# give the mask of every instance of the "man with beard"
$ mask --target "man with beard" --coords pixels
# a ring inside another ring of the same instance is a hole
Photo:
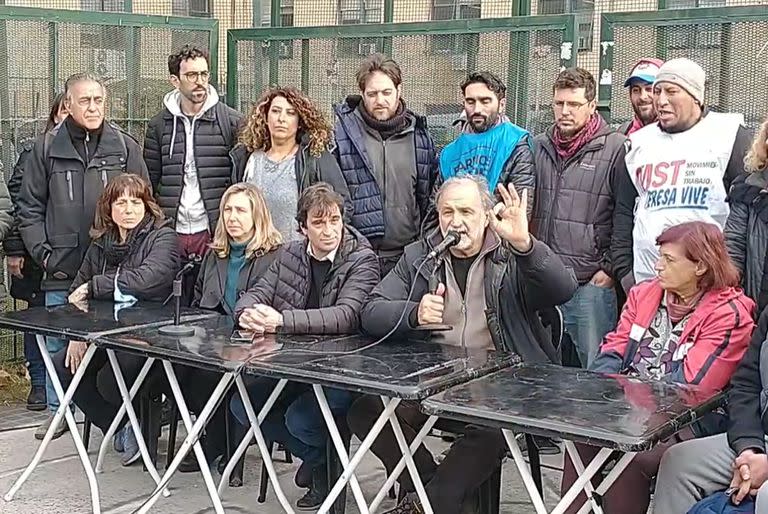
[[[615,327],[617,312],[610,247],[617,175],[626,174],[624,163],[627,139],[611,129],[596,111],[596,82],[589,72],[579,67],[563,70],[558,76],[553,87],[553,107],[555,123],[543,134],[536,137],[534,142],[537,179],[536,199],[531,232],[541,241],[546,244],[575,272],[579,287],[571,299],[561,306],[566,330],[574,342],[582,365],[586,368],[596,356],[603,336]]]
[[[506,185],[512,183],[521,193],[527,191],[529,198],[533,198],[536,180],[529,135],[527,131],[513,124],[504,113],[506,106],[506,86],[492,73],[484,71],[471,73],[460,86],[463,95],[464,117],[461,135],[455,140],[444,148],[440,155],[440,178],[444,180],[463,174],[482,175],[488,183],[491,192],[496,191],[496,185],[500,183]],[[529,202],[529,215],[534,203]]]
[[[335,153],[349,189],[353,206],[351,225],[368,238],[379,258],[382,277],[388,273],[398,260],[405,246],[416,240],[430,204],[430,195],[437,176],[436,154],[433,141],[427,129],[426,118],[408,110],[402,97],[402,75],[399,65],[393,60],[381,54],[374,54],[363,60],[356,77],[361,95],[352,95],[335,108],[336,121],[335,134],[337,145]]]
[[[211,239],[211,232],[219,217],[219,203],[224,192],[232,182],[229,152],[236,141],[241,115],[221,102],[215,88],[210,84],[209,57],[205,50],[192,46],[186,45],[176,53],[169,56],[168,65],[171,83],[175,89],[164,96],[164,109],[150,120],[145,136],[144,155],[158,203],[167,217],[173,221],[180,241],[180,258],[185,262],[191,254],[203,256]],[[184,289],[186,304],[191,298],[195,273],[190,273]]]
[[[627,121],[619,127],[618,132],[627,136],[656,121],[656,113],[653,101],[653,85],[659,69],[663,64],[662,59],[650,58],[643,58],[632,69],[630,75],[624,84],[624,88],[629,88],[629,96],[632,107],[635,114],[632,120]]]
[[[627,291],[633,284],[656,276],[655,264],[659,257],[656,239],[667,227],[690,221],[703,221],[724,227],[729,211],[726,197],[733,180],[744,173],[744,157],[753,140],[743,124],[743,114],[710,112],[704,101],[706,74],[700,65],[686,58],[678,58],[666,62],[659,70],[653,88],[654,105],[659,121],[634,132],[630,137],[632,150],[626,156],[627,174],[620,177],[616,203],[612,247],[615,276]]]

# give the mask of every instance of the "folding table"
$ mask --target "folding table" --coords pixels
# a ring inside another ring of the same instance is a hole
[[[724,400],[724,392],[699,387],[648,380],[622,375],[604,375],[583,370],[552,365],[522,365],[497,372],[451,388],[422,402],[422,410],[428,414],[501,429],[537,514],[548,513],[515,439],[515,431],[564,439],[567,452],[580,476],[550,513],[561,514],[573,504],[583,489],[588,498],[579,512],[583,514],[592,509],[599,514],[603,512],[595,495],[603,495],[626,468],[638,452],[649,450],[687,425],[721,406]],[[585,467],[573,442],[602,447],[594,459]],[[593,489],[591,480],[615,452],[620,458],[598,487]]]

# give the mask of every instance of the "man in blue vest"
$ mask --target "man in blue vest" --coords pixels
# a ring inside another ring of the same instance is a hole
[[[368,238],[378,256],[382,277],[388,273],[398,260],[405,246],[418,239],[421,225],[429,209],[430,195],[437,176],[437,160],[433,141],[427,129],[426,118],[408,110],[402,97],[402,75],[398,63],[381,54],[374,54],[363,60],[356,77],[361,95],[352,95],[335,107],[336,122],[335,131],[337,146],[335,154],[349,188],[353,207],[351,225]]]
[[[495,191],[498,183],[506,185],[512,183],[519,192],[527,191],[529,200],[534,199],[535,175],[530,136],[528,132],[512,123],[504,113],[506,108],[506,86],[492,73],[484,71],[470,73],[460,87],[462,92],[464,110],[461,122],[461,133],[458,138],[444,148],[439,159],[440,176],[443,181],[461,174],[483,175],[488,183],[491,192]],[[529,217],[534,202],[529,201]]]

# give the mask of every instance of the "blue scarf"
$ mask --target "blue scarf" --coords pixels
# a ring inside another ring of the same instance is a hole
[[[440,170],[443,181],[462,174],[481,175],[487,179],[491,193],[495,190],[508,159],[521,139],[529,133],[525,130],[511,123],[503,123],[485,132],[477,133],[463,133],[455,140],[444,148],[440,155]]]

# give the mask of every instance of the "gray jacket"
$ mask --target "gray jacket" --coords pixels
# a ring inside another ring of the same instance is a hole
[[[574,156],[564,162],[556,152],[552,137],[552,129],[536,137],[534,143],[534,160],[537,172],[536,198],[531,232],[562,258],[565,264],[573,269],[580,284],[588,282],[597,271],[602,270],[613,277],[610,253],[613,213],[615,201],[615,181],[618,173],[626,173],[625,156],[627,138],[605,125]]]
[[[291,242],[283,247],[277,257],[253,288],[240,297],[235,308],[235,319],[239,318],[243,310],[259,303],[267,305],[282,313],[283,319],[282,332],[290,334],[339,334],[358,332],[360,311],[367,296],[379,280],[379,269],[376,256],[365,238],[352,228],[345,226],[343,238],[321,290],[320,309],[305,309],[311,286],[311,270],[306,239]]]
[[[757,303],[756,316],[768,305],[768,277],[766,277],[766,255],[768,251],[768,182],[768,168],[759,172],[741,176],[733,182],[728,197],[730,212],[724,230],[724,234],[729,255],[742,275],[742,285],[746,294]]]

